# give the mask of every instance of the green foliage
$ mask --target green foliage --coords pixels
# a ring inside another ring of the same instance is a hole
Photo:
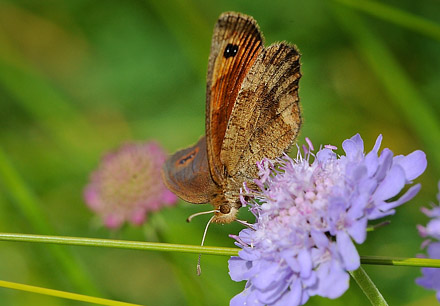
[[[185,244],[199,244],[208,215],[188,224],[184,221],[189,214],[210,208],[182,203],[159,213],[143,228],[126,227],[118,232],[110,232],[99,226],[82,199],[82,190],[102,154],[126,141],[156,139],[170,151],[195,143],[204,131],[205,76],[212,28],[220,12],[234,10],[254,16],[263,31],[267,44],[282,40],[296,43],[302,54],[302,77],[300,93],[304,119],[300,142],[307,136],[317,145],[330,143],[339,146],[343,140],[359,132],[369,148],[381,132],[384,136],[383,145],[398,153],[407,154],[416,149],[423,149],[428,155],[428,171],[417,181],[423,184],[421,194],[391,217],[392,224],[370,233],[367,242],[359,248],[361,255],[415,257],[422,241],[414,227],[427,221],[418,210],[435,199],[440,171],[440,103],[440,49],[439,45],[440,7],[435,1],[388,1],[380,2],[347,0],[329,1],[225,1],[219,2],[166,0],[162,1],[5,1],[0,3],[0,232],[10,232],[137,240],[146,240]],[[0,279],[81,293],[99,292],[102,297],[146,305],[226,305],[231,297],[243,289],[244,284],[231,281],[227,273],[227,257],[203,255],[202,260],[202,276],[195,276],[196,256],[192,255],[62,246],[54,249],[42,245],[2,242],[0,246]],[[434,294],[415,286],[414,279],[421,274],[418,268],[368,266],[366,270],[390,305],[435,305]],[[1,289],[0,300],[7,305],[84,305],[71,301]],[[212,224],[205,245],[232,247],[234,241],[227,234],[237,234],[242,227],[237,224],[221,226]],[[368,301],[353,281],[350,290],[339,300],[311,299],[307,305],[369,305]],[[251,215],[241,212],[240,218],[251,220]]]

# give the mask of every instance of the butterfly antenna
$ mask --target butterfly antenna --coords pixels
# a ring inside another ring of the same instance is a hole
[[[191,215],[187,218],[187,222],[191,222],[192,219],[197,216],[202,215],[218,212],[220,211],[218,210],[210,210],[212,211],[208,211],[196,213]]]
[[[205,239],[208,228],[212,221],[215,216],[212,216],[209,220],[205,228],[201,244],[202,247],[204,244]],[[197,275],[200,276],[201,274],[201,255],[200,253],[198,257],[197,268]]]

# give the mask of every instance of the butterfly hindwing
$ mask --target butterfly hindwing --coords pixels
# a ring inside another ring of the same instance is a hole
[[[162,175],[165,183],[169,190],[170,190],[185,201],[197,204],[206,203],[210,202],[219,191],[217,185],[212,181],[209,169],[208,163],[205,137],[202,137],[196,145],[179,151],[172,155],[166,162],[163,167]]]
[[[300,71],[299,54],[295,47],[285,43],[281,43],[270,46],[261,53],[247,75],[242,84],[230,117],[221,151],[221,161],[226,167],[228,175],[237,181],[240,177],[250,179],[255,178],[257,174],[256,162],[264,158],[275,158],[280,156],[291,146],[299,131],[301,120],[298,92],[298,83],[301,75]]]

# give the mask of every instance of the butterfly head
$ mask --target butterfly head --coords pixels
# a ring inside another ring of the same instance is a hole
[[[211,203],[214,207],[214,218],[211,222],[224,224],[226,223],[230,223],[236,220],[237,214],[241,205],[240,201],[236,199],[229,199],[225,198],[224,194],[222,194],[213,199]]]

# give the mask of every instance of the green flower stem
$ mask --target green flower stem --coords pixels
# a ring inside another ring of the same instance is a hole
[[[117,248],[125,249],[146,250],[176,252],[217,255],[236,256],[240,248],[213,247],[175,244],[147,242],[103,239],[57,236],[40,235],[20,234],[4,233],[0,233],[0,241],[31,242],[35,242],[55,244],[73,245],[82,246],[91,246]]]
[[[440,268],[440,259],[420,258],[401,258],[395,257],[373,256],[361,256],[361,260],[362,264],[383,265],[405,266],[424,267]]]
[[[356,282],[370,301],[372,305],[377,306],[384,306],[388,305],[384,298],[370,278],[362,267],[360,267],[356,270],[350,272],[351,275]]]
[[[67,299],[78,301],[86,302],[100,305],[115,306],[141,306],[141,305],[100,298],[84,295],[62,291],[45,288],[28,285],[0,280],[0,287],[8,288],[18,290],[40,294],[52,296]]]
[[[237,256],[241,248],[234,248],[220,247],[189,245],[150,242],[132,241],[104,239],[88,238],[57,236],[21,234],[7,233],[0,233],[0,241],[26,242],[58,244],[66,245],[87,246],[104,247],[126,249],[142,250],[189,253],[214,255]],[[405,258],[376,256],[361,256],[361,264],[404,266],[440,268],[440,259],[416,258]]]

